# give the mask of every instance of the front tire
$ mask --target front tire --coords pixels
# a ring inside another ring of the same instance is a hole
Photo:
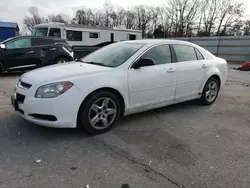
[[[113,93],[105,91],[100,91],[96,93],[95,93],[86,99],[86,102],[83,103],[79,111],[78,118],[78,127],[82,127],[88,132],[92,134],[101,134],[106,132],[110,130],[114,125],[120,116],[121,114],[121,106],[120,102],[117,97]]]
[[[210,105],[214,103],[217,98],[219,91],[220,88],[218,80],[212,77],[206,82],[206,83],[203,90],[202,97],[201,96],[200,100],[203,105]]]

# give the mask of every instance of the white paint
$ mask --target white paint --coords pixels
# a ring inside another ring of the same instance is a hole
[[[23,104],[19,104],[19,108],[23,110],[25,114],[19,114],[29,121],[43,126],[54,127],[64,127],[75,128],[77,123],[77,115],[81,104],[86,97],[92,92],[98,89],[106,87],[112,88],[121,93],[125,103],[125,115],[139,112],[181,102],[199,98],[204,86],[209,77],[213,75],[218,75],[221,80],[221,85],[224,85],[227,75],[227,65],[225,60],[216,57],[206,50],[194,44],[182,41],[168,40],[142,40],[138,41],[129,41],[120,43],[144,43],[144,46],[134,54],[126,61],[121,65],[115,68],[112,68],[76,62],[66,64],[54,65],[34,70],[23,75],[21,79],[24,83],[33,84],[29,91],[19,87],[15,91],[26,96]],[[155,46],[163,44],[183,44],[195,47],[199,49],[206,59],[201,61],[193,61],[186,63],[177,63],[158,65],[136,69],[130,68],[134,61],[135,61],[149,49]],[[46,99],[39,99],[34,97],[37,90],[40,86],[61,81],[70,81],[75,85],[66,92],[56,98]],[[51,122],[35,119],[27,114],[32,114],[32,113],[53,115],[57,117],[57,121]],[[171,73],[167,71],[170,68],[177,70]],[[205,70],[201,66],[205,63],[208,65]]]

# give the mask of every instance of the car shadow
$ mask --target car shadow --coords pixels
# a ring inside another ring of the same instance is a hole
[[[17,136],[25,141],[26,140],[35,139],[42,140],[40,141],[49,139],[53,141],[60,140],[68,140],[80,138],[87,138],[92,136],[88,134],[83,130],[79,129],[63,128],[62,129],[45,127],[41,126],[28,122],[18,115],[18,113],[12,112],[14,113],[9,113],[9,115],[0,118],[1,123],[5,129],[2,129],[2,131],[10,133],[8,135],[8,139],[13,140],[11,139],[15,140]],[[1,132],[1,128],[0,131]]]
[[[167,106],[155,109],[130,115],[123,118],[119,121],[119,125],[122,124],[124,125],[124,123],[129,123],[135,120],[141,120],[146,117],[149,118],[158,117],[159,115],[166,114],[174,112],[184,111],[193,109],[196,107],[202,108],[206,108],[206,106],[204,106],[200,105],[198,100],[191,100],[193,101],[189,101],[180,103]]]
[[[16,72],[9,72],[11,73],[5,72],[0,74],[0,77],[9,77],[16,76],[20,76],[26,72],[20,72],[22,71],[18,72],[20,71]]]
[[[0,118],[2,124],[6,125],[9,130],[8,132],[14,133],[9,135],[11,137],[8,139],[14,139],[19,132],[25,140],[25,138],[35,137],[37,139],[41,139],[41,140],[49,138],[51,140],[62,140],[66,139],[67,140],[79,138],[84,139],[84,138],[95,137],[87,133],[82,129],[76,128],[52,128],[40,126],[32,123],[28,122],[22,118],[16,113],[12,112],[6,117]],[[190,101],[156,109],[127,116],[121,119],[114,128],[111,132],[116,131],[119,127],[129,125],[130,127],[135,120],[139,122],[144,120],[144,118],[154,118],[164,114],[186,110],[190,110],[198,106],[201,108],[203,107],[196,102],[198,101]],[[135,126],[137,125],[132,125]]]

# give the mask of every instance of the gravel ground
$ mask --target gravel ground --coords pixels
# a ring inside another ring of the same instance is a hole
[[[250,138],[250,73],[233,70],[231,65],[226,86],[221,91],[216,103],[211,106],[199,106],[196,101],[183,103],[126,117],[122,120],[108,133],[96,136],[90,136],[76,129],[56,129],[40,127],[25,121],[15,113],[10,105],[10,96],[13,86],[20,74],[5,74],[0,77],[0,188],[53,188],[57,187],[64,188],[84,188],[87,184],[92,188],[119,188],[126,183],[132,188],[166,188],[170,187],[201,188],[218,188],[225,187],[250,188],[250,148],[249,144]]]

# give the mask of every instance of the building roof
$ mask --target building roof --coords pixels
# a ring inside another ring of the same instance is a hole
[[[17,23],[13,22],[4,22],[0,21],[0,27],[11,28],[16,28],[17,31],[19,31],[19,28]]]
[[[55,22],[51,22],[49,23],[45,23],[36,25],[35,28],[43,27],[47,27],[49,26],[51,27],[62,26],[74,28],[81,28],[90,29],[97,30],[95,29],[104,30],[121,31],[127,31],[140,33],[143,31],[139,30],[130,29],[116,28],[112,28],[100,26],[93,26],[77,24],[67,24]]]

